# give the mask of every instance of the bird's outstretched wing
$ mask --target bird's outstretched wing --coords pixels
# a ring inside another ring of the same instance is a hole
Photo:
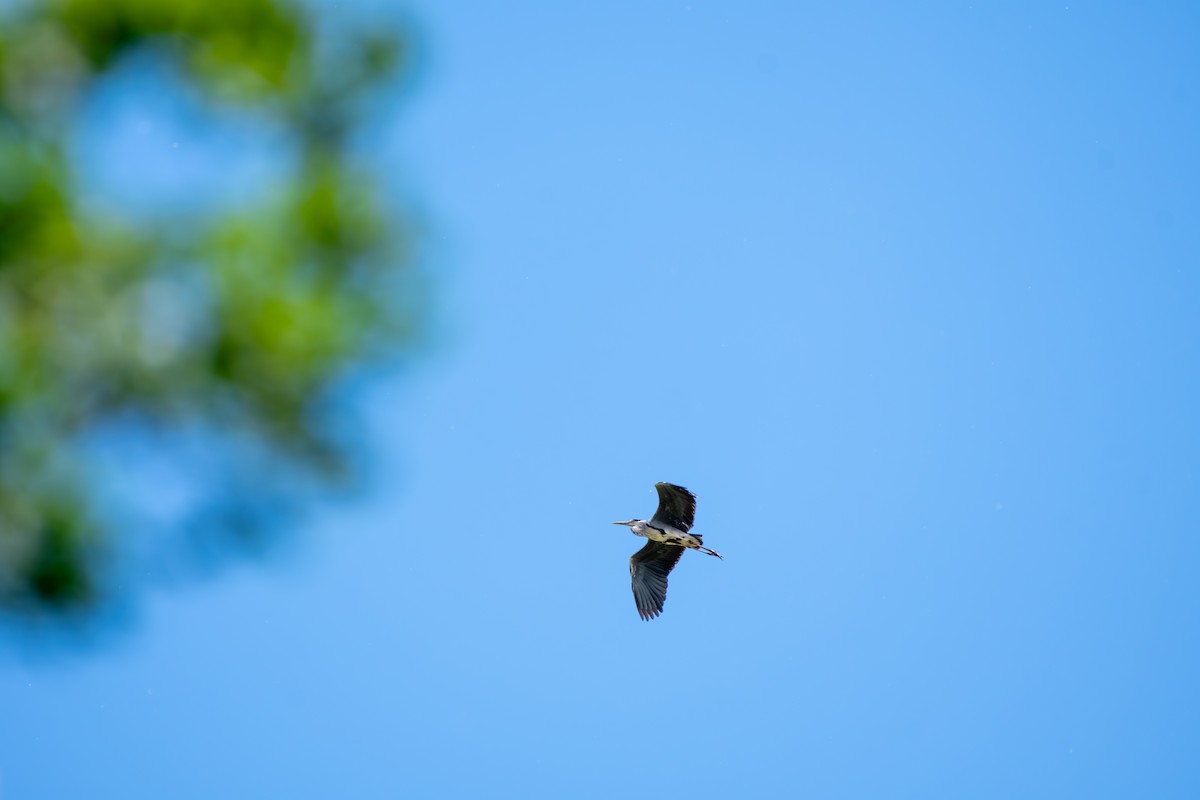
[[[665,482],[659,482],[654,485],[658,492],[660,500],[657,509],[650,523],[660,527],[664,523],[683,532],[688,532],[694,521],[696,502],[695,495],[685,488]]]
[[[638,612],[643,620],[649,620],[656,617],[662,612],[665,601],[667,588],[667,576],[677,563],[686,548],[662,543],[651,540],[630,558],[630,568],[633,592]]]

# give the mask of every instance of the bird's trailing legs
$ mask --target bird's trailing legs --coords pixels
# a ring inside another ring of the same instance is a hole
[[[723,557],[717,552],[708,548],[702,546],[698,546],[694,548],[706,554],[717,557],[723,560]]]

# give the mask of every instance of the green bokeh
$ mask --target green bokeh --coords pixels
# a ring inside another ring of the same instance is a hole
[[[86,610],[107,592],[105,558],[121,549],[117,523],[97,511],[84,441],[116,418],[159,430],[207,428],[254,446],[287,468],[328,482],[348,475],[352,444],[331,429],[319,407],[347,370],[405,347],[419,326],[412,297],[396,296],[411,268],[404,220],[382,202],[377,181],[350,157],[347,139],[362,125],[367,93],[393,79],[404,67],[406,38],[393,29],[339,30],[335,44],[320,39],[303,7],[273,0],[65,0],[23,6],[0,24],[0,606],[26,610]],[[124,56],[151,51],[215,108],[249,115],[286,135],[297,156],[290,175],[264,190],[256,204],[181,215],[153,225],[109,212],[100,220],[76,201],[80,188],[66,147],[89,95]],[[165,299],[185,306],[186,325]]]

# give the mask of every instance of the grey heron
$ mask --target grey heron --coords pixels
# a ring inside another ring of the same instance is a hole
[[[689,533],[694,521],[696,496],[685,488],[665,482],[659,482],[654,484],[659,496],[659,506],[650,521],[637,519],[612,523],[630,527],[633,533],[650,540],[630,558],[630,572],[637,611],[643,620],[653,619],[662,613],[667,591],[667,576],[679,561],[685,549],[693,549],[720,558],[720,554],[703,546],[701,535]]]

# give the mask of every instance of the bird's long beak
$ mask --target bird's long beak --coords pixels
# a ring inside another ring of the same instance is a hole
[[[611,524],[618,525],[623,525],[627,526],[631,524],[631,522],[629,521],[616,521],[618,522],[614,522]]]

